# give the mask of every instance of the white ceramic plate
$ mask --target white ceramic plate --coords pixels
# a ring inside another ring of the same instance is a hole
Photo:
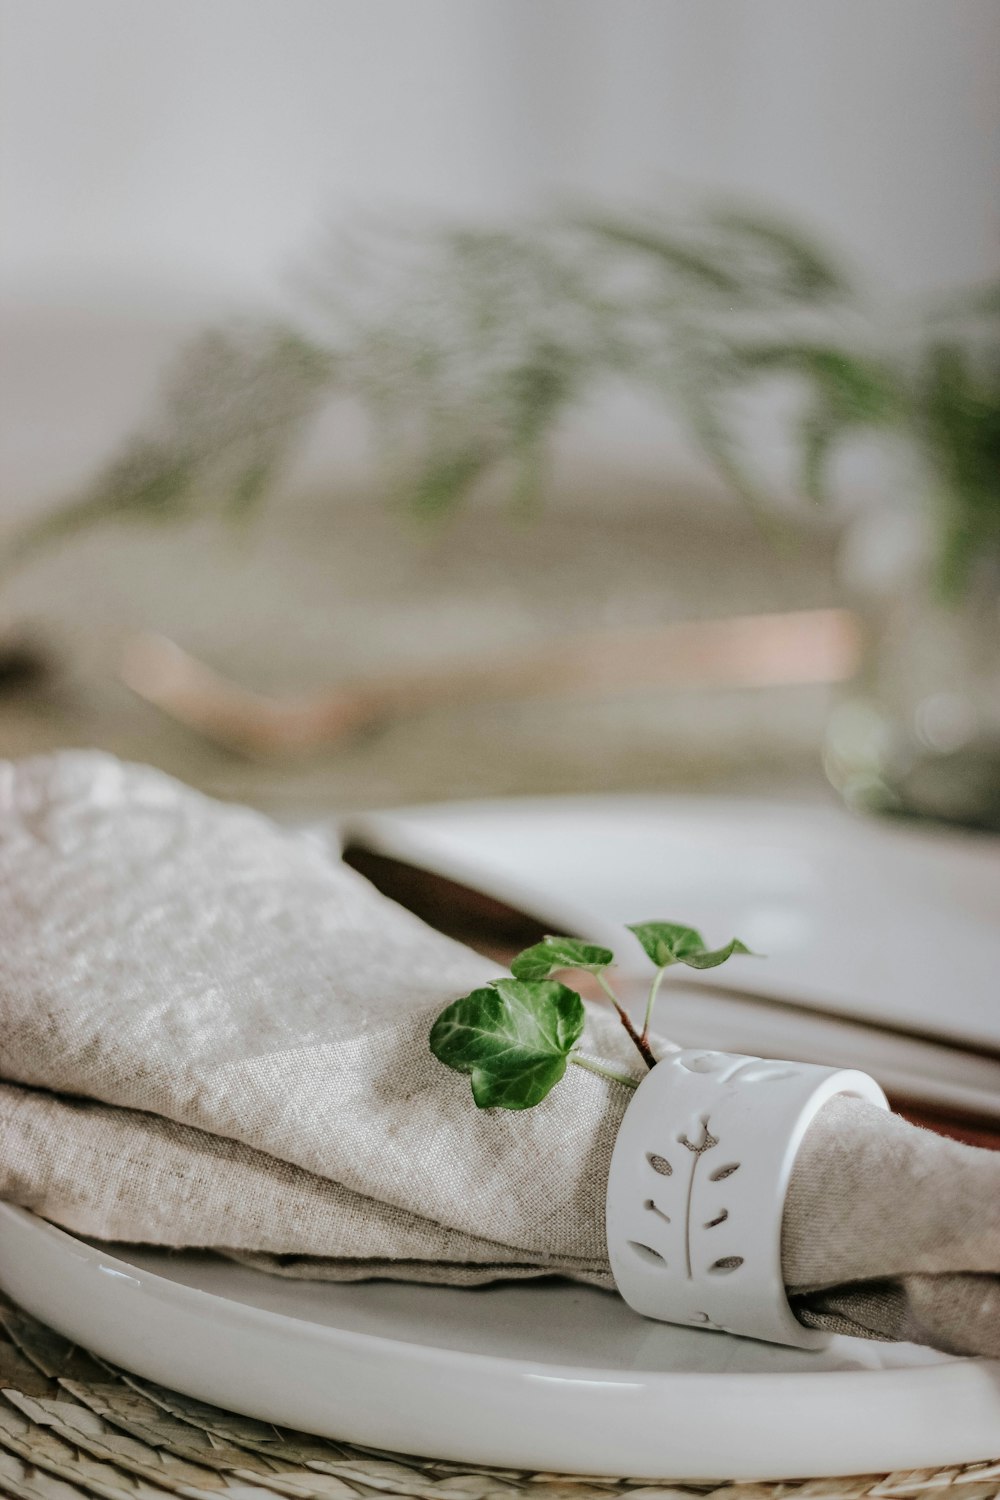
[[[42,1320],[126,1368],[208,1401],[275,1422],[382,1448],[519,1468],[652,1477],[799,1477],[967,1462],[1000,1454],[1000,1362],[955,1359],[926,1349],[836,1339],[825,1353],[795,1351],[645,1321],[612,1296],[562,1283],[510,1285],[472,1291],[377,1283],[341,1286],[281,1280],[209,1257],[130,1251],[114,1256],[0,1204],[0,1285]],[[994,1045],[1000,1042],[995,976],[1000,970],[1000,863],[996,843],[860,823],[832,811],[696,799],[615,797],[447,806],[351,820],[370,843],[493,891],[552,920],[620,941],[616,923],[660,914],[700,924],[711,939],[737,933],[771,955],[766,965],[743,964],[739,982],[804,999]]]
[[[344,1286],[287,1281],[206,1256],[129,1251],[115,1257],[8,1205],[0,1205],[0,1283],[15,1300],[74,1340],[140,1375],[212,1403],[276,1423],[396,1451],[533,1470],[674,1478],[799,1477],[941,1465],[995,1457],[1000,1450],[1000,1362],[956,1359],[925,1349],[836,1338],[825,1352],[804,1352],[646,1321],[611,1294],[555,1282],[460,1290],[377,1282]]]
[[[864,1068],[896,1095],[1000,1119],[1000,840],[854,817],[840,809],[722,798],[614,796],[461,803],[356,816],[341,823],[340,835],[483,889],[561,929],[603,941],[619,954],[626,993],[630,967],[637,975],[646,962],[621,924],[656,917],[698,925],[712,943],[737,934],[767,960],[742,959],[704,976],[672,976],[659,1013],[663,1029],[683,1046],[715,1046]],[[718,987],[794,1001],[805,1013],[736,1003]]]
[[[497,895],[553,916],[584,913],[622,949],[621,923],[662,915],[703,927],[708,938],[722,941],[735,930],[769,961],[742,964],[739,985],[908,1024],[1000,1048],[1000,840],[852,816],[837,808],[721,798],[612,796],[456,803],[347,818],[340,824],[346,835],[355,832],[459,878],[485,881]]]

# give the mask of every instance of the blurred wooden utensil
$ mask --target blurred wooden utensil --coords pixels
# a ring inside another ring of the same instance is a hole
[[[508,656],[368,678],[307,696],[278,698],[245,689],[159,634],[142,634],[128,644],[121,666],[121,678],[135,693],[212,741],[244,756],[269,760],[290,758],[333,746],[355,732],[428,707],[482,701],[611,694],[638,688],[738,688],[835,682],[849,677],[857,667],[860,631],[855,615],[838,608],[684,622],[651,629],[593,633],[544,644]]]

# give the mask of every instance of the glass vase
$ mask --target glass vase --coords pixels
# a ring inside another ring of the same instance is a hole
[[[863,651],[860,670],[831,715],[825,746],[826,771],[848,804],[856,808],[936,820],[979,830],[1000,831],[1000,545],[981,550],[972,558],[963,578],[945,589],[932,531],[919,517],[895,515],[858,524],[848,536],[844,551],[844,576],[862,623]]]

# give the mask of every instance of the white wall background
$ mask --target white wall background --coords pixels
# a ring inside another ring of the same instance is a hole
[[[167,347],[205,311],[271,290],[321,226],[373,205],[420,204],[479,214],[527,208],[579,194],[648,202],[679,183],[763,195],[835,236],[894,290],[947,285],[995,273],[1000,249],[1000,3],[996,0],[0,0],[0,277],[7,327],[3,467],[9,504],[18,505],[69,483],[135,418]]]

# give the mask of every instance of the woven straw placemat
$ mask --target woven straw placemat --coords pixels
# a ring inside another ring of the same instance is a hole
[[[1000,1460],[935,1471],[926,1470],[798,1482],[722,1484],[598,1478],[510,1471],[418,1459],[320,1439],[223,1411],[125,1373],[71,1344],[0,1296],[0,1494],[16,1500],[156,1500],[169,1495],[195,1500],[356,1500],[377,1495],[433,1500],[608,1500],[625,1495],[641,1500],[681,1500],[685,1496],[716,1500],[776,1500],[791,1496],[820,1500],[926,1500],[947,1494],[954,1500],[995,1500],[1000,1494]]]

